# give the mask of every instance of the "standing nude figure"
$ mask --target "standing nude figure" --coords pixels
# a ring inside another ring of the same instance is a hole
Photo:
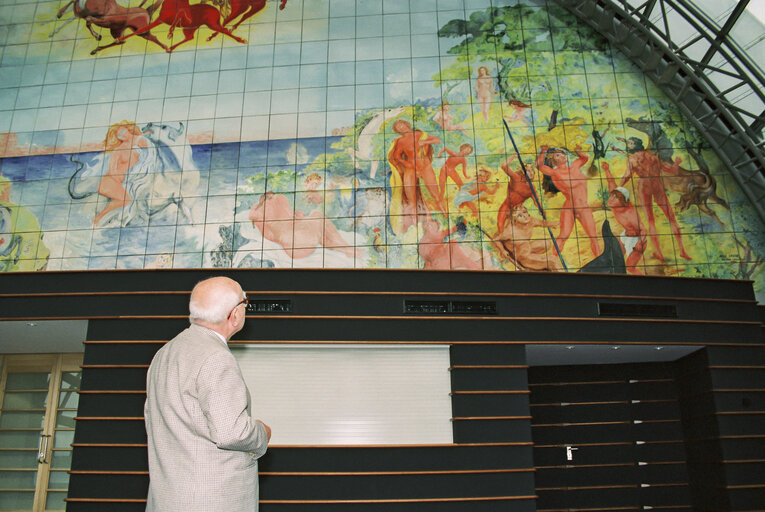
[[[442,202],[444,198],[447,177],[451,177],[454,182],[461,188],[464,184],[457,170],[458,166],[462,165],[462,172],[465,179],[468,179],[467,172],[467,162],[466,157],[473,152],[473,148],[471,144],[465,143],[460,146],[459,152],[455,152],[444,146],[438,154],[439,158],[446,151],[449,156],[445,161],[440,171],[439,178],[439,185]]]
[[[561,253],[574,227],[575,221],[579,220],[580,224],[589,238],[591,250],[594,257],[597,257],[600,253],[598,242],[598,236],[593,215],[589,205],[587,185],[588,181],[581,171],[582,166],[588,161],[588,156],[582,152],[578,145],[575,149],[579,158],[569,165],[566,153],[560,149],[554,149],[550,151],[547,145],[540,147],[540,152],[537,158],[537,167],[542,173],[551,177],[553,183],[564,196],[565,200],[560,213],[560,230],[557,239]]]
[[[488,67],[482,66],[478,68],[478,76],[475,83],[476,95],[483,116],[484,122],[488,123],[491,104],[494,95],[498,93],[494,84],[493,78],[489,74]]]
[[[391,225],[396,234],[402,234],[412,225],[416,224],[417,206],[422,194],[419,190],[418,177],[422,178],[441,211],[445,212],[438,189],[438,182],[432,167],[433,153],[433,145],[441,142],[440,138],[433,136],[429,136],[419,130],[414,130],[408,121],[398,120],[393,123],[392,128],[399,136],[394,142],[388,156],[392,168],[391,179],[392,198],[390,207]]]
[[[616,220],[626,230],[620,235],[619,240],[627,257],[625,265],[628,272],[639,275],[643,273],[637,268],[637,264],[643,256],[644,251],[647,247],[647,238],[636,208],[629,199],[630,194],[628,189],[617,185],[616,180],[610,172],[610,167],[608,163],[602,161],[601,166],[606,176],[610,195],[607,204],[613,213]]]
[[[641,139],[632,136],[626,141],[627,153],[627,170],[621,182],[622,187],[633,175],[637,176],[637,191],[640,196],[641,207],[648,220],[649,236],[654,246],[654,257],[663,262],[665,259],[659,243],[653,208],[654,202],[658,205],[670,224],[672,232],[677,242],[681,257],[687,260],[692,259],[685,251],[681,233],[674,212],[670,206],[661,177],[662,172],[674,175],[679,174],[679,166],[682,160],[678,156],[672,165],[662,161],[658,156],[645,149]]]

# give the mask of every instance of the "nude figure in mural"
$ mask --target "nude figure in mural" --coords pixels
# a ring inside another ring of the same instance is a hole
[[[625,184],[631,179],[633,175],[637,176],[637,190],[640,196],[641,207],[648,220],[649,236],[654,246],[653,256],[660,261],[666,261],[660,246],[656,227],[653,207],[655,201],[668,220],[673,234],[677,242],[681,257],[687,260],[692,259],[685,251],[681,233],[673,210],[670,206],[661,177],[662,171],[675,176],[679,173],[679,166],[682,161],[678,156],[672,165],[661,160],[658,156],[644,148],[642,140],[636,137],[630,137],[626,142],[628,156],[627,163],[627,171],[622,179],[621,186]]]
[[[502,169],[509,178],[507,189],[507,197],[499,209],[497,219],[497,228],[499,232],[503,231],[508,216],[515,207],[522,205],[529,198],[533,196],[533,190],[528,182],[535,178],[535,172],[532,166],[525,166],[526,172],[528,176],[528,180],[523,176],[523,170],[515,171],[511,169],[510,164],[517,158],[517,154],[511,154],[501,166]]]
[[[425,270],[444,269],[460,269],[481,270],[481,256],[473,251],[462,248],[457,241],[448,241],[447,237],[458,231],[463,224],[459,222],[450,229],[441,230],[438,222],[430,216],[426,216],[423,221],[423,235],[419,243],[418,252],[423,261]]]
[[[608,163],[602,161],[601,166],[606,176],[610,195],[607,204],[613,213],[616,220],[626,230],[620,235],[619,240],[627,257],[625,264],[627,271],[633,274],[643,274],[636,266],[647,247],[647,238],[645,230],[642,226],[636,207],[631,203],[629,198],[630,194],[628,189],[617,185],[616,180],[610,172],[610,167]]]
[[[101,219],[110,212],[128,204],[131,200],[124,186],[125,179],[131,168],[138,162],[140,154],[137,148],[147,148],[148,144],[139,127],[133,123],[125,122],[111,126],[107,132],[105,143],[105,155],[108,159],[107,169],[101,178],[97,190],[99,194],[109,199],[103,210],[94,217],[93,224],[98,225]]]
[[[503,258],[513,261],[520,270],[545,270],[558,271],[562,269],[559,260],[555,255],[548,254],[548,250],[553,247],[552,243],[544,239],[533,239],[534,229],[555,226],[558,222],[550,222],[531,216],[525,206],[519,204],[511,211],[511,219],[492,241],[494,245],[498,250]]]
[[[557,240],[561,253],[577,219],[589,238],[590,245],[593,256],[597,257],[600,253],[594,218],[589,204],[587,187],[588,181],[581,171],[582,166],[589,160],[588,156],[582,152],[579,146],[575,148],[578,158],[569,165],[566,153],[560,149],[551,149],[547,146],[541,146],[537,161],[537,167],[544,174],[550,176],[553,183],[564,196],[565,200],[560,213],[560,230]]]
[[[483,194],[492,194],[496,192],[500,185],[498,182],[490,186],[486,184],[491,178],[491,172],[483,167],[476,172],[476,179],[466,184],[458,191],[453,200],[453,204],[458,208],[465,207],[469,208],[474,215],[478,215],[479,209],[477,204]]]
[[[438,189],[438,185],[432,165],[433,155],[433,145],[441,142],[440,138],[433,136],[429,136],[419,130],[414,130],[408,121],[398,120],[393,123],[392,128],[399,136],[394,142],[388,156],[389,161],[393,169],[390,180],[392,195],[390,210],[390,220],[393,231],[397,234],[403,234],[410,226],[415,224],[418,205],[421,199],[421,194],[419,190],[418,178],[422,178],[437,203],[440,196]],[[439,201],[439,208],[444,211],[443,206]]]
[[[476,95],[483,116],[484,122],[488,123],[491,104],[494,95],[498,94],[493,78],[489,74],[488,67],[482,66],[478,68],[478,76],[475,83]]]
[[[450,106],[448,102],[443,102],[440,109],[433,115],[432,119],[445,131],[461,131],[464,135],[468,136],[465,126],[460,124],[454,124],[453,118],[450,110]]]
[[[447,177],[451,177],[454,182],[461,188],[464,184],[457,170],[458,166],[462,165],[462,172],[465,179],[468,179],[467,172],[467,163],[466,156],[470,155],[473,151],[472,145],[465,143],[460,146],[459,152],[455,152],[445,147],[438,153],[439,158],[445,151],[450,156],[445,160],[444,164],[441,168],[439,176],[439,184],[441,199],[444,199]]]
[[[315,210],[307,214],[301,211],[293,211],[285,195],[266,192],[252,208],[249,213],[249,218],[253,225],[261,232],[263,237],[279,245],[294,259],[299,259],[311,256],[318,246],[338,251],[352,258],[360,255],[360,251],[353,247],[340,233],[331,221],[327,220],[319,211]]]
[[[507,104],[512,108],[512,113],[504,116],[505,120],[510,124],[516,121],[523,121],[526,115],[525,110],[531,108],[531,106],[518,100],[514,99]]]

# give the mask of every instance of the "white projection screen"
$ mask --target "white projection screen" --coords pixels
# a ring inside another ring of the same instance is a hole
[[[231,346],[251,393],[251,409],[253,416],[269,424],[273,431],[271,445],[366,445],[389,444],[433,444],[452,443],[450,363],[449,347],[445,345],[350,345],[282,344]]]

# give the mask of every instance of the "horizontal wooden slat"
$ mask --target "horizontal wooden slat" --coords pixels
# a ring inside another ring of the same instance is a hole
[[[524,496],[471,497],[447,498],[413,499],[395,499],[373,500],[260,500],[260,504],[272,504],[295,505],[299,504],[312,505],[347,504],[394,504],[417,503],[437,503],[460,502],[508,501],[529,500],[537,499],[537,495],[526,495]],[[88,498],[67,498],[65,502],[98,503],[145,503],[147,499],[110,499]]]
[[[261,500],[260,504],[314,504],[318,505],[323,504],[393,504],[416,503],[446,503],[500,501],[508,501],[529,500],[536,499],[537,495],[527,495],[523,496],[507,496],[483,497],[434,498],[418,499],[393,499],[371,500]]]
[[[616,441],[612,442],[592,443],[571,443],[549,444],[535,444],[535,448],[554,448],[558,447],[562,448],[567,446],[578,447],[609,446],[616,446],[635,445],[636,443],[632,441]],[[639,442],[646,444],[681,444],[686,441],[682,439],[677,439],[675,440],[642,441]]]
[[[457,417],[451,418],[455,421],[459,421],[492,420],[530,420],[531,416],[480,416],[476,417]]]
[[[146,394],[146,390],[80,390],[77,394],[86,395],[111,394]]]
[[[472,474],[496,474],[519,473],[532,473],[536,470],[533,468],[523,468],[521,469],[499,469],[477,470],[445,470],[423,471],[376,471],[368,472],[364,471],[350,472],[276,472],[262,471],[258,473],[262,476],[280,476],[285,477],[324,476],[328,477],[343,476],[406,476],[429,475],[449,475]],[[149,471],[123,471],[119,470],[109,471],[79,470],[69,470],[68,474],[87,475],[111,475],[115,476],[128,475],[149,475]]]
[[[734,366],[730,365],[710,365],[708,369],[723,370],[749,370],[753,369],[760,370],[765,370],[765,366],[761,365],[755,365],[751,366],[745,365],[738,365]]]
[[[105,417],[83,416],[76,416],[74,419],[77,421],[144,421],[144,417],[111,417],[103,416]]]
[[[295,449],[335,449],[358,448],[427,448],[450,447],[493,447],[532,446],[533,442],[490,442],[486,443],[433,444],[405,445],[269,445],[269,450],[282,448]],[[147,443],[72,443],[71,447],[104,448],[122,448],[147,447]]]
[[[645,510],[641,507],[617,507],[597,508],[599,507],[591,508],[583,508],[579,507],[575,509],[578,512],[591,512],[614,511],[640,511]],[[571,509],[546,509],[538,508],[536,512],[571,512]]]
[[[74,503],[146,503],[146,499],[117,499],[95,498],[67,498],[63,501]]]
[[[150,365],[148,364],[124,364],[120,365],[114,364],[104,364],[102,365],[80,365],[81,369],[133,369],[144,368],[148,369]]]
[[[478,345],[495,346],[558,345],[586,345],[609,346],[615,343],[597,340],[583,341],[527,341],[523,340],[507,341],[485,340],[455,341],[408,340],[404,341],[394,340],[287,340],[280,339],[264,340],[251,340],[233,339],[229,341],[229,345],[243,344],[248,345],[292,345],[296,344],[327,345],[342,345],[346,344],[361,345],[395,345],[399,344],[406,345],[455,345],[474,346]],[[109,345],[136,344],[166,344],[170,339],[162,340],[87,340],[82,343],[88,345],[92,344]],[[752,348],[752,343],[730,342],[705,342],[703,346],[726,347],[741,347]],[[657,344],[655,340],[650,341],[638,341],[620,342],[619,345],[653,346]],[[689,342],[662,342],[662,346],[699,346],[698,342],[687,341]]]
[[[362,291],[316,290],[311,291],[301,290],[245,290],[246,294],[253,299],[263,296],[312,296],[321,295],[356,296],[461,297],[532,298],[593,299],[642,300],[668,302],[707,302],[740,304],[757,304],[757,300],[672,296],[668,297],[640,295],[608,294],[580,294],[546,293],[490,292],[470,292],[388,291]],[[190,290],[172,291],[159,290],[155,291],[113,291],[67,292],[20,293],[8,293],[0,294],[0,298],[29,298],[107,296],[190,295]],[[696,282],[704,278],[694,278]]]
[[[477,321],[494,322],[514,322],[529,321],[550,322],[557,321],[561,322],[628,323],[653,323],[677,325],[683,324],[708,325],[763,326],[760,322],[739,320],[717,320],[611,317],[554,317],[548,316],[514,317],[510,316],[434,315],[415,316],[411,315],[305,315],[282,314],[278,315],[246,315],[246,318],[275,321],[280,320],[329,320],[374,321],[380,320],[393,321],[427,321],[431,322],[448,321],[473,322]],[[77,316],[44,316],[2,317],[0,321],[33,321],[56,320],[176,320],[188,319],[188,315],[79,315]],[[713,345],[706,341],[703,345]],[[670,345],[665,342],[661,345]],[[650,344],[656,345],[655,341]]]
[[[577,486],[573,485],[565,487],[537,487],[537,491],[565,491],[588,490],[613,489],[631,489],[638,488],[640,484],[630,484],[626,485],[610,485],[588,486]]]
[[[635,464],[631,462],[629,463],[615,463],[593,464],[577,464],[576,466],[566,465],[558,465],[534,466],[537,471],[541,470],[552,469],[563,469],[586,468],[615,467],[631,467]]]
[[[575,385],[604,385],[623,384],[627,382],[626,379],[622,379],[618,380],[598,381],[573,381],[561,382],[539,383],[529,383],[529,388],[538,387],[565,387]]]
[[[713,414],[720,416],[740,416],[761,415],[765,415],[765,411],[718,411]]]
[[[568,402],[546,403],[534,403],[530,404],[530,407],[568,407],[579,406],[602,405],[627,405],[631,403],[628,399],[624,401],[604,401],[582,402]]]
[[[455,365],[451,367],[450,366],[450,370],[455,369],[527,369],[530,367],[527,365]]]
[[[450,393],[453,395],[512,395],[521,395],[530,394],[530,391],[526,390],[490,390],[484,391],[478,390],[480,391],[454,391]]]
[[[624,425],[631,424],[631,421],[606,421],[602,422],[591,422],[569,423],[559,423],[537,424],[531,424],[532,428],[558,427],[571,426],[584,426],[607,425]]]

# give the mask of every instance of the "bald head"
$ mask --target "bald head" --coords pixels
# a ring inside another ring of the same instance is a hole
[[[213,326],[225,323],[229,318],[233,309],[244,299],[244,293],[240,285],[234,280],[222,276],[204,280],[198,283],[192,291],[189,306],[190,314],[189,318],[191,322],[208,326]]]

